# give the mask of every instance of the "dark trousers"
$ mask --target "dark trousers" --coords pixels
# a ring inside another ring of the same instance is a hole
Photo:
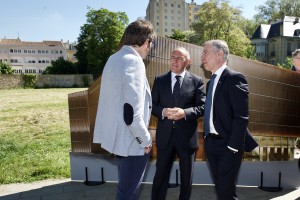
[[[233,153],[228,149],[226,140],[217,138],[218,139],[211,137],[209,134],[205,139],[205,145],[206,155],[213,177],[218,198],[218,200],[237,200],[236,187],[236,183],[237,177],[241,163],[243,154],[242,152]]]
[[[119,180],[116,197],[117,200],[136,200],[138,195],[138,193],[144,174],[147,164],[149,156],[149,154],[146,154],[142,156],[137,156],[119,157],[118,164],[118,176]]]
[[[187,200],[190,198],[192,181],[192,176],[194,163],[195,149],[185,148],[177,148],[172,142],[164,149],[157,149],[157,154],[156,171],[153,182],[152,191],[152,200],[165,200],[167,192],[169,182],[170,174],[172,167],[176,154],[177,154],[179,158],[180,176],[180,193],[179,200]]]

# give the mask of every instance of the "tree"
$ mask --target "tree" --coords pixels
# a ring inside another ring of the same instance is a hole
[[[173,33],[169,38],[185,42],[187,42],[186,34],[184,32],[177,29],[175,29]]]
[[[0,62],[0,74],[13,74],[15,70],[11,68],[11,66],[9,64]]]
[[[288,69],[292,69],[293,63],[292,62],[292,58],[287,57],[285,60],[285,62],[281,64],[279,62],[277,65],[282,68]]]
[[[51,61],[51,65],[46,68],[44,72],[44,74],[77,74],[78,72],[78,71],[75,64],[70,61],[66,60],[62,57],[59,57],[57,60],[53,61]]]
[[[80,35],[78,39],[78,45],[76,46],[77,52],[75,55],[78,60],[79,66],[78,65],[79,71],[85,71],[93,74],[94,78],[97,78],[102,72],[104,66],[106,62],[111,54],[115,53],[129,20],[127,16],[124,12],[111,12],[106,9],[101,8],[100,10],[96,10],[90,9],[86,16],[87,16],[87,23],[82,26]]]
[[[250,40],[245,34],[240,26],[242,18],[240,8],[234,8],[229,6],[229,1],[225,0],[210,0],[202,4],[202,5],[198,12],[198,20],[193,24],[193,28],[196,34],[192,37],[195,42],[195,38],[197,38],[196,44],[201,45],[208,40],[215,39],[219,39],[223,40],[227,42],[229,47],[232,54],[240,56],[247,57],[249,46],[251,46]]]
[[[284,18],[284,16],[293,16],[300,17],[300,1],[290,0],[267,0],[265,4],[266,5],[261,5],[255,8],[258,10],[258,14],[257,14],[253,17],[255,18],[257,22],[264,23],[272,23]]]

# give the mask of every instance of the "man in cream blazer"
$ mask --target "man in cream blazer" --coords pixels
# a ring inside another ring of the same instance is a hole
[[[123,38],[124,46],[109,58],[106,64],[102,75],[100,92],[94,132],[94,138],[93,142],[101,144],[102,148],[115,155],[119,158],[118,163],[118,173],[119,181],[116,198],[121,200],[132,199],[136,199],[137,193],[145,171],[152,144],[151,136],[148,129],[151,113],[152,104],[151,93],[145,71],[145,67],[143,60],[148,54],[153,43],[155,36],[151,23],[145,20],[137,20],[129,25],[126,29]]]

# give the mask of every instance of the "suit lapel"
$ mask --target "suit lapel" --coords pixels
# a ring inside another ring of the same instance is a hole
[[[226,67],[222,73],[219,80],[218,81],[214,94],[214,98],[213,102],[214,100],[214,104],[215,106],[215,102],[222,86],[226,77],[228,73],[228,69]]]
[[[191,83],[191,76],[189,72],[187,70],[183,79],[183,81],[181,87],[180,93],[181,95],[185,93],[187,90],[188,92],[188,89]]]

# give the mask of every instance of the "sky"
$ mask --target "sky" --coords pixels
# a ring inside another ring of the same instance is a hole
[[[80,33],[80,27],[86,23],[86,15],[90,8],[97,10],[101,8],[104,8],[114,12],[125,12],[129,18],[129,22],[135,21],[137,18],[146,16],[146,10],[149,0],[1,0],[0,25],[0,39],[15,39],[19,37],[22,41],[26,41],[39,42],[45,40],[60,40],[72,42],[76,41]],[[258,12],[254,9],[259,5],[265,4],[266,0],[231,0],[230,5],[234,7],[241,7],[243,17],[250,19]],[[206,0],[193,0],[198,4],[202,4]],[[192,0],[186,0],[189,4]]]

